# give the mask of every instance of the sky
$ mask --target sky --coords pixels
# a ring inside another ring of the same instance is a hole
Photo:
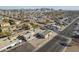
[[[57,9],[70,10],[79,10],[79,6],[0,6],[0,9],[20,9],[24,8],[22,9],[33,8],[52,8],[57,10]]]

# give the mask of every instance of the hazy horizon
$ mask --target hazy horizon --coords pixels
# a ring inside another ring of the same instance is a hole
[[[58,10],[58,9],[67,10],[79,10],[79,6],[0,6],[0,9],[27,9],[40,8],[52,8]]]

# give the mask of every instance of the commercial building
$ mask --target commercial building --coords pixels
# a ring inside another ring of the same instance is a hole
[[[42,39],[41,38],[45,39],[52,35],[52,31],[50,30],[46,30],[40,33],[37,33],[36,36],[35,34],[36,38]]]

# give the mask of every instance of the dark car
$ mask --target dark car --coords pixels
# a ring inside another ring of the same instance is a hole
[[[58,43],[63,46],[68,46],[68,44],[66,43],[60,43],[62,42]]]
[[[78,22],[73,25],[79,25],[79,22]]]
[[[27,41],[25,37],[22,35],[23,36],[19,36],[16,38],[23,41]]]
[[[79,30],[74,30],[72,33],[72,37],[75,38],[79,38]]]
[[[40,34],[42,33],[38,33],[34,35],[35,37],[39,39],[44,38],[44,35]]]

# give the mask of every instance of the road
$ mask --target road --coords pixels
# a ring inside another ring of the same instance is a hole
[[[66,50],[66,46],[62,46],[59,42],[62,42],[63,38],[66,42],[70,43],[72,41],[66,41],[69,39],[63,36],[57,36],[59,35],[56,36],[51,40],[43,46],[41,47],[37,50],[35,51],[40,52],[59,52],[64,51],[65,48]]]
[[[41,52],[57,52],[66,51],[64,50],[68,47],[63,46],[58,43],[59,42],[61,41],[62,37],[55,36],[57,37],[54,38],[46,44],[36,51]],[[66,36],[69,37],[71,37],[71,34],[69,34],[73,31],[71,31],[73,28],[75,23],[79,21],[79,17],[76,18],[67,26],[66,27],[63,31],[58,34],[60,35],[64,35],[65,37],[62,39],[66,39]],[[67,39],[68,39],[69,38],[67,38]],[[70,38],[70,40],[71,40],[71,39]]]
[[[59,34],[63,35],[67,37],[72,37],[72,31],[75,26],[74,24],[77,22],[79,22],[79,17],[78,17],[74,19],[63,31],[59,33]]]

